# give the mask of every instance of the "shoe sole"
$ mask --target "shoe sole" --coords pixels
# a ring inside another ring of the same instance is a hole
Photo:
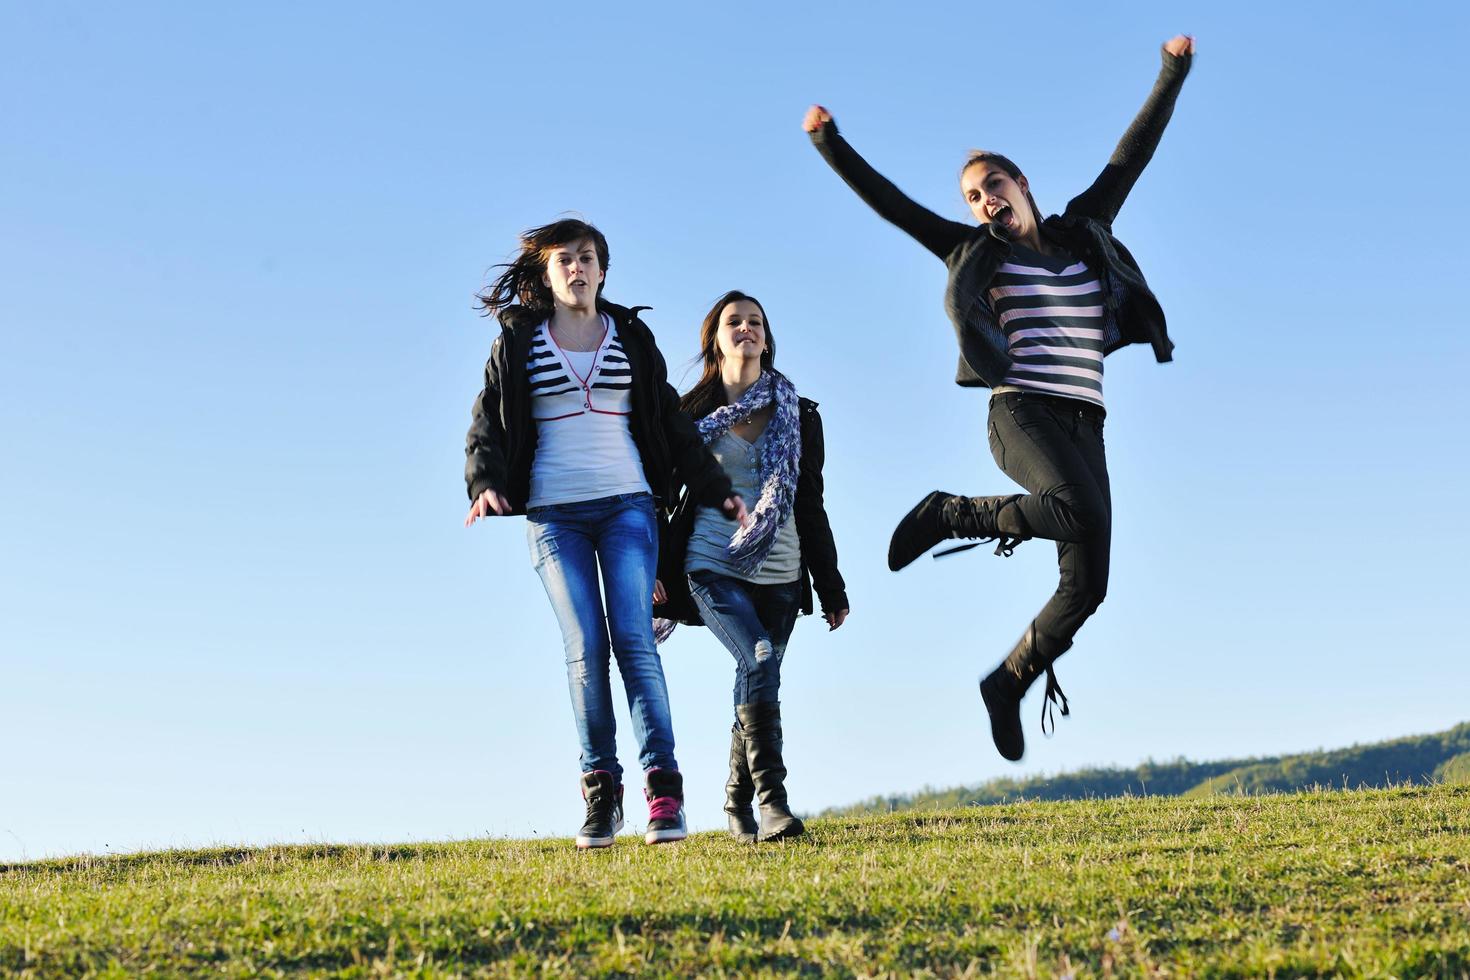
[[[795,838],[804,835],[806,832],[804,825],[799,824],[786,828],[779,832],[769,835],[762,835],[757,837],[758,843],[768,843]]]
[[[610,835],[603,837],[589,837],[578,835],[575,839],[575,847],[581,850],[611,847],[614,843],[616,834],[623,829],[623,821],[619,820],[615,824]]]
[[[983,704],[987,713],[987,719],[991,724],[992,741],[998,753],[1005,759],[1012,762],[1020,762],[1024,757],[1025,751],[1024,740],[1019,754],[1013,756],[1002,750],[997,739],[995,730],[994,713],[991,707],[990,700],[986,694],[985,683],[985,677],[981,677],[978,685]]]
[[[667,829],[665,830],[650,830],[645,835],[645,844],[654,844],[674,842],[686,839],[688,830],[682,829]]]

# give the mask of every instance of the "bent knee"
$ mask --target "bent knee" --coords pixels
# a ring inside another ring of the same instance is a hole
[[[1105,503],[1091,494],[1085,493],[1069,486],[1046,492],[1041,495],[1049,500],[1058,518],[1066,529],[1068,540],[1083,541],[1091,539],[1105,539],[1110,536],[1111,524],[1111,515]]]

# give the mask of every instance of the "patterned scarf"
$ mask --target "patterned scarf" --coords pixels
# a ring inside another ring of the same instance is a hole
[[[730,561],[742,575],[752,575],[763,565],[773,548],[779,531],[791,516],[794,506],[801,453],[801,442],[798,398],[795,388],[785,376],[773,371],[764,371],[736,403],[720,407],[696,422],[705,445],[712,443],[736,424],[747,419],[755,412],[774,403],[774,411],[763,434],[765,441],[759,462],[760,496],[750,514],[748,525],[736,529],[727,548]],[[661,643],[673,630],[674,623],[657,618],[654,625],[656,639]]]

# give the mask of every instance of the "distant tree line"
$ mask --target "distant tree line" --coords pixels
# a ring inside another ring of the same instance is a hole
[[[843,816],[867,813],[1005,803],[1020,800],[1067,800],[1130,796],[1201,796],[1290,792],[1320,787],[1356,789],[1439,782],[1470,783],[1470,725],[1469,721],[1444,732],[1334,750],[1273,757],[1196,763],[1183,758],[1163,762],[1151,760],[1132,768],[1090,768],[1062,774],[1019,779],[999,778],[977,786],[946,789],[925,788],[915,793],[875,797],[851,805],[825,810],[823,816]]]

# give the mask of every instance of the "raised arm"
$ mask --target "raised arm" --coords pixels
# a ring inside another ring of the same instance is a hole
[[[822,106],[811,106],[802,124],[817,150],[838,175],[871,207],[882,217],[901,229],[943,261],[956,245],[974,232],[973,226],[945,219],[915,202],[870,166],[841,136],[830,113]]]
[[[1163,64],[1149,97],[1119,142],[1107,165],[1089,188],[1069,202],[1066,214],[1090,217],[1108,225],[1112,224],[1133,186],[1152,157],[1172,113],[1177,96],[1190,69],[1195,44],[1192,37],[1180,35],[1167,42],[1162,49]]]

